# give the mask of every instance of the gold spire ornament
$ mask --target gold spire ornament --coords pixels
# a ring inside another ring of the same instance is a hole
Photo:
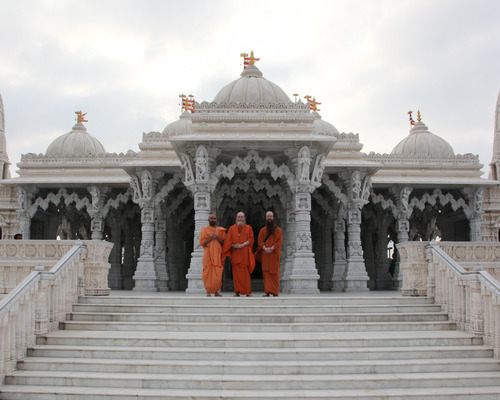
[[[255,59],[253,50],[252,50],[249,57],[248,53],[240,53],[240,57],[243,57],[244,61],[244,69],[245,69],[250,65],[254,65],[256,61],[259,61],[260,59],[261,58],[256,58]]]
[[[80,111],[75,111],[75,113],[77,116],[77,122],[80,123],[84,122],[88,122],[89,121],[84,118],[87,113],[82,113],[81,109]]]
[[[417,112],[417,121],[420,122],[421,122],[421,114],[419,110]]]

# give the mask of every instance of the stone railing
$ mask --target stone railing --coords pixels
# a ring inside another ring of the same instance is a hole
[[[34,271],[28,272],[24,279],[0,301],[0,384],[4,384],[5,376],[15,370],[17,361],[25,357],[27,348],[35,343],[36,335],[43,334],[57,329],[60,322],[64,321],[67,313],[71,311],[72,306],[80,295],[101,295],[109,293],[109,289],[101,284],[106,280],[109,268],[108,257],[113,244],[108,242],[94,241],[76,241],[70,248],[49,271],[45,271],[45,267],[41,264],[34,267]],[[56,248],[62,249],[67,244],[59,241],[62,245]],[[37,259],[32,257],[31,261],[36,263]],[[48,244],[58,243],[45,241]]]
[[[490,260],[483,251],[478,249],[492,249],[491,255],[495,253],[492,246],[488,243],[415,242],[406,242],[397,245],[401,259],[400,270],[403,275],[402,295],[427,296],[434,297],[436,301],[456,324],[458,329],[483,337],[484,344],[492,347],[496,358],[500,359],[500,282],[488,272],[483,270],[480,262],[476,261],[474,267],[467,270],[449,255],[459,249],[458,254],[463,256],[462,261],[472,266],[472,261],[464,256],[468,254],[475,255],[478,251],[482,259]]]
[[[44,266],[43,270],[48,271],[72,248],[75,242],[69,240],[59,241],[37,240],[2,240],[0,243],[0,294],[7,294],[17,286],[30,272],[35,270],[35,266]],[[82,242],[87,245],[88,253],[86,260],[86,266],[85,275],[87,295],[105,295],[109,294],[109,290],[107,282],[107,277],[109,266],[107,257],[104,253],[109,254],[111,250],[112,244],[107,242],[87,241]]]

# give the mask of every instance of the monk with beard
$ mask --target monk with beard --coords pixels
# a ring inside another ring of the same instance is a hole
[[[264,284],[265,297],[269,297],[270,295],[277,296],[279,292],[280,270],[281,249],[283,241],[283,237],[282,230],[275,224],[273,212],[269,211],[266,214],[266,226],[261,229],[258,236],[258,243],[257,254],[260,254]]]
[[[252,248],[254,241],[253,231],[251,227],[245,223],[245,213],[239,212],[236,218],[236,223],[229,228],[227,234],[223,247],[223,260],[229,255],[231,262],[233,275],[235,296],[245,295],[250,297],[252,292],[251,283],[251,273],[255,266],[255,260]]]
[[[222,295],[219,292],[222,286],[222,279],[224,263],[222,257],[222,246],[226,235],[225,228],[216,226],[217,222],[217,218],[213,213],[208,218],[209,224],[200,231],[200,244],[204,249],[202,261],[203,268],[202,275],[202,279],[206,290],[207,296],[211,297],[211,293],[219,297]]]

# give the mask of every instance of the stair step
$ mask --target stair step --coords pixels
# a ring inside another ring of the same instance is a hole
[[[313,323],[292,323],[288,324],[270,323],[240,323],[236,324],[200,322],[195,324],[186,322],[152,322],[134,321],[135,318],[122,318],[121,314],[107,315],[105,322],[100,318],[93,320],[91,313],[80,315],[72,314],[72,320],[61,323],[61,329],[68,330],[98,330],[129,331],[134,330],[180,332],[303,332],[333,332],[388,331],[419,331],[442,330],[456,330],[456,324],[450,321],[394,322],[370,322],[362,323],[356,322],[334,323],[319,322]]]
[[[142,332],[139,338],[136,331],[75,331],[57,331],[37,337],[37,344],[91,345],[98,346],[114,345],[119,346],[162,347],[173,347],[180,346],[185,347],[262,348],[289,348],[304,347],[308,348],[337,347],[388,347],[389,345],[398,347],[411,346],[468,345],[482,345],[482,338],[456,331],[430,331],[423,333],[418,331],[398,332],[392,332],[390,336],[385,332],[330,332],[322,333],[310,332],[276,333],[270,332],[258,336],[252,333],[244,332]]]
[[[378,360],[454,358],[470,357],[475,358],[489,358],[493,356],[493,350],[485,346],[472,345],[468,346],[440,346],[382,347],[374,348],[366,347],[350,348],[340,347],[330,348],[326,347],[316,348],[224,348],[164,347],[151,347],[93,346],[82,346],[74,345],[70,346],[56,345],[36,345],[27,351],[29,357],[53,357],[127,359],[158,360],[180,359],[189,360],[228,360],[232,361],[245,360],[251,361],[294,360],[314,361],[333,360]]]
[[[150,400],[176,399],[181,400],[194,399],[198,400],[243,399],[248,400],[280,399],[287,400],[296,399],[321,400],[329,399],[340,400],[378,400],[382,399],[401,400],[427,400],[431,399],[448,400],[460,399],[475,400],[498,400],[498,393],[500,393],[500,386],[489,386],[485,387],[475,386],[465,388],[461,387],[443,388],[379,389],[361,390],[357,389],[343,390],[247,390],[197,390],[175,389],[166,390],[160,389],[95,388],[83,387],[23,386],[4,386],[1,393],[3,400],[52,400],[62,398],[66,400],[106,400],[110,399],[129,400],[137,400],[138,397]]]
[[[316,360],[312,361],[296,360],[281,361],[277,360],[263,361],[242,360],[238,361],[220,360],[191,360],[177,359],[155,360],[148,359],[144,360],[137,359],[69,358],[30,357],[18,362],[18,371],[69,371],[92,372],[134,373],[153,374],[187,373],[200,374],[204,373],[231,374],[248,374],[249,370],[258,370],[260,374],[272,374],[276,375],[287,374],[364,374],[458,372],[500,371],[500,363],[494,359],[474,358],[424,359],[385,360]]]
[[[338,375],[320,374],[308,375],[286,374],[277,375],[269,374],[263,375],[257,367],[254,371],[250,369],[246,375],[224,374],[167,374],[110,373],[102,372],[42,371],[19,371],[7,378],[6,383],[10,385],[33,385],[107,387],[147,389],[196,389],[210,390],[214,389],[231,390],[251,390],[257,386],[262,390],[290,389],[301,390],[310,390],[325,389],[338,390],[348,387],[362,390],[386,388],[421,388],[444,387],[464,387],[472,385],[483,386],[493,386],[500,381],[500,372],[483,372],[419,373],[371,374],[367,376],[358,374],[342,374]]]
[[[111,315],[121,315],[125,318],[129,317],[138,322],[180,322],[201,323],[277,323],[285,324],[292,323],[312,323],[369,322],[402,322],[447,321],[448,317],[446,313],[442,312],[424,313],[426,312],[402,313],[327,313],[320,314],[313,313],[295,314],[282,312],[275,314],[258,314],[254,313],[238,314],[176,313],[154,313],[146,311],[130,313],[129,312],[119,313],[100,310],[101,312],[94,313],[98,321],[101,317],[104,321]],[[75,315],[82,315],[82,311]],[[68,319],[72,318],[70,313]],[[91,311],[85,311],[87,314]]]

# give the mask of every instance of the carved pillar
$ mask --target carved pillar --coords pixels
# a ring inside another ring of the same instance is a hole
[[[412,211],[412,209],[409,204],[409,196],[413,189],[408,187],[398,187],[392,190],[392,192],[395,197],[398,210],[397,215],[396,227],[397,231],[397,243],[403,243],[409,241],[409,232],[410,226],[409,221]],[[402,280],[403,278],[400,273],[400,260],[398,256],[395,270],[392,278],[393,284],[393,289],[397,290],[401,290],[402,286]]]
[[[316,269],[314,255],[312,252],[312,244],[310,227],[311,197],[309,191],[301,190],[299,186],[297,193],[293,196],[295,200],[294,204],[295,224],[295,248],[293,254],[293,264],[288,263],[290,267],[283,276],[282,283],[282,288],[284,293],[310,293],[312,294],[319,293],[318,284],[319,276]]]
[[[345,286],[344,277],[346,266],[346,256],[345,239],[346,225],[344,220],[346,211],[345,209],[341,208],[336,215],[333,228],[334,230],[334,259],[333,266],[332,287],[332,291],[338,292],[343,290]]]
[[[111,289],[123,289],[122,266],[121,225],[120,219],[116,215],[112,215],[114,216],[107,219],[111,227],[111,239],[114,245],[111,251],[110,257],[110,261],[111,267],[108,276],[108,284]]]
[[[201,276],[203,267],[202,263],[203,249],[199,244],[199,240],[201,229],[207,225],[211,207],[211,195],[214,189],[216,182],[210,182],[211,172],[214,168],[215,160],[215,156],[220,153],[220,149],[211,148],[209,152],[203,145],[199,145],[196,151],[195,166],[195,181],[190,180],[193,174],[189,175],[189,168],[185,167],[185,185],[193,193],[194,199],[194,220],[195,226],[193,244],[193,254],[192,252],[190,267],[186,276],[188,283],[187,293],[205,293],[203,282]],[[188,167],[192,164],[189,162],[185,163]]]
[[[158,215],[155,228],[155,241],[156,245],[154,250],[155,266],[157,278],[157,285],[158,291],[164,292],[168,290],[168,283],[169,279],[166,255],[166,223],[163,216],[158,211]]]
[[[320,272],[319,289],[322,291],[331,291],[333,286],[332,280],[333,272],[332,242],[332,222],[329,217],[320,224],[319,246],[321,247],[320,266]]]
[[[376,264],[376,290],[392,290],[392,277],[389,273],[389,260],[387,255],[388,237],[388,232],[387,232],[391,219],[383,212],[377,216],[377,234],[376,249],[377,259],[375,260]]]
[[[345,286],[343,290],[347,292],[354,291],[368,291],[367,282],[369,279],[364,263],[361,239],[361,208],[368,202],[369,190],[372,182],[366,176],[362,182],[361,177],[360,171],[354,171],[346,182],[349,196],[349,203],[347,213],[347,231],[348,235],[347,248],[347,256],[346,269],[344,275]]]
[[[134,291],[152,292],[157,291],[157,276],[155,267],[154,252],[155,230],[155,216],[153,200],[153,186],[154,184],[152,175],[148,170],[143,170],[141,177],[141,184],[135,176],[131,178],[131,184],[134,189],[134,200],[141,208],[141,230],[142,236],[139,256],[135,274],[133,278],[135,281]]]
[[[100,188],[96,186],[92,186],[87,189],[91,195],[91,203],[87,210],[87,211],[91,218],[91,229],[92,233],[91,240],[102,240],[103,238],[104,225],[103,208],[103,204],[106,196],[107,188]]]
[[[21,187],[17,187],[18,201],[18,210],[17,210],[21,233],[24,240],[29,240],[31,236],[31,220],[34,210],[31,210],[34,189],[28,189]]]
[[[482,241],[481,228],[481,224],[483,212],[482,207],[484,195],[484,187],[477,187],[477,188],[465,190],[468,195],[469,205],[470,206],[469,211],[465,213],[469,219],[470,233],[470,241],[474,242],[477,241]]]

